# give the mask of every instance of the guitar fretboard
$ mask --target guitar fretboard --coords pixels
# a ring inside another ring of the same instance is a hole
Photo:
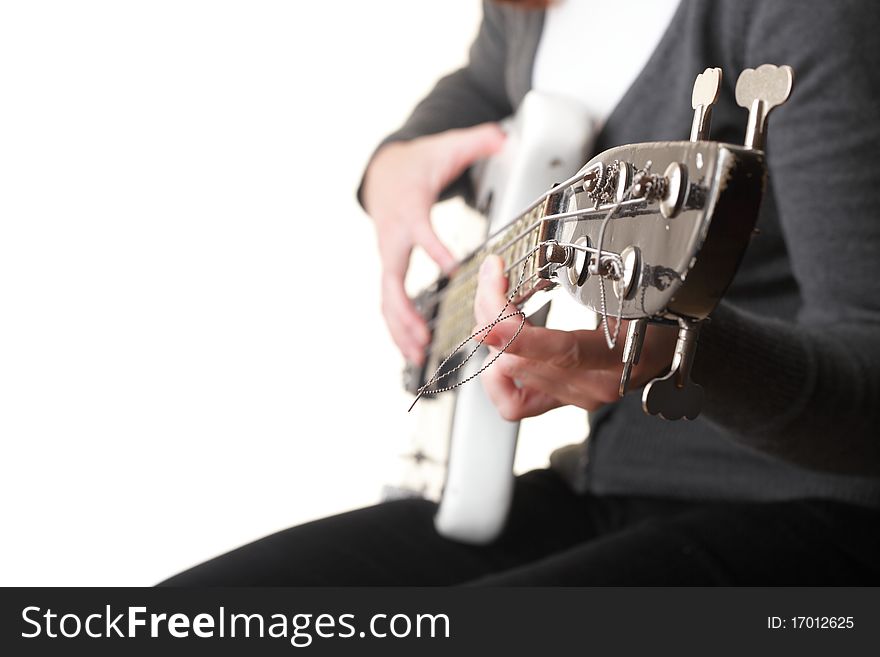
[[[523,281],[514,299],[515,304],[524,301],[537,289],[542,280],[538,276],[539,264],[536,249],[546,231],[546,224],[541,220],[546,211],[546,204],[539,204],[494,236],[459,267],[450,278],[439,304],[429,356],[429,362],[439,363],[447,356],[473,332],[475,326],[474,303],[478,279],[478,270],[487,255],[493,254],[503,257],[508,278],[508,295],[521,280]]]

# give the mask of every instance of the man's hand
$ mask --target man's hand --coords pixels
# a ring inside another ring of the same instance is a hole
[[[365,177],[363,195],[365,209],[375,222],[382,268],[382,311],[394,341],[407,359],[420,365],[430,332],[405,293],[404,281],[413,247],[420,246],[445,271],[450,271],[457,261],[434,233],[430,221],[430,210],[442,190],[476,161],[497,152],[504,143],[504,134],[496,124],[483,124],[471,128],[451,130],[405,142],[392,143],[379,150],[369,165]]]
[[[563,331],[536,327],[527,323],[517,338],[497,361],[481,375],[484,387],[493,403],[505,419],[515,421],[540,414],[560,406],[570,404],[592,411],[617,399],[621,371],[622,336],[615,350],[609,350],[602,332],[589,330]],[[634,368],[631,379],[631,389],[639,388],[670,366],[678,331],[651,325],[648,330],[639,365]],[[478,329],[493,321],[506,303],[507,280],[503,272],[503,262],[498,256],[488,256],[481,267],[475,309]],[[520,319],[515,317],[500,323],[489,332],[484,343],[496,351],[508,343],[519,325]],[[623,325],[620,336],[626,334]]]

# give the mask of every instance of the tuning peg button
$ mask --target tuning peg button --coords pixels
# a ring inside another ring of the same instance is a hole
[[[697,76],[693,87],[692,98],[692,107],[695,111],[690,137],[690,141],[708,140],[712,106],[717,102],[721,88],[722,72],[720,68],[707,68],[704,72]]]
[[[699,323],[681,323],[672,364],[668,374],[652,381],[643,389],[642,402],[643,408],[646,413],[659,416],[668,420],[677,420],[683,418],[694,420],[701,411],[704,395],[703,387],[693,382],[690,378],[700,325]]]
[[[766,64],[754,69],[745,69],[738,78],[735,94],[738,105],[749,110],[749,115],[745,145],[754,149],[763,149],[765,141],[767,117],[774,108],[784,103],[790,95],[793,85],[793,70],[788,66],[778,66]]]

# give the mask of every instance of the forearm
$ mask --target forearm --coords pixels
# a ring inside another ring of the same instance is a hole
[[[763,452],[806,467],[828,471],[872,475],[880,474],[880,442],[876,438],[880,417],[880,327],[858,322],[852,322],[811,327],[747,313],[728,304],[721,304],[702,331],[693,377],[706,386],[705,418],[734,433],[737,440]]]

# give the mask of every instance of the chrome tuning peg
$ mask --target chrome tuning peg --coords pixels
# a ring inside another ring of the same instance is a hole
[[[744,69],[739,77],[736,86],[735,97],[739,106],[749,109],[749,116],[745,144],[749,148],[760,150],[764,148],[767,118],[772,109],[784,103],[790,95],[793,84],[793,69],[787,65],[779,66],[765,64],[755,69]]]
[[[627,392],[633,367],[639,363],[641,351],[643,345],[648,324],[647,318],[641,318],[630,321],[628,328],[622,356],[623,368],[618,391],[620,397],[623,397]]]
[[[659,416],[668,420],[677,420],[683,418],[694,420],[701,411],[704,394],[703,387],[691,380],[690,375],[695,355],[700,324],[696,322],[686,322],[681,320],[672,364],[668,374],[652,381],[644,388],[642,399],[643,408],[646,413]]]
[[[690,141],[699,141],[708,139],[710,129],[712,106],[717,103],[721,89],[722,73],[721,68],[706,68],[704,72],[698,75],[693,86],[692,99],[692,107],[695,111],[690,137]]]

